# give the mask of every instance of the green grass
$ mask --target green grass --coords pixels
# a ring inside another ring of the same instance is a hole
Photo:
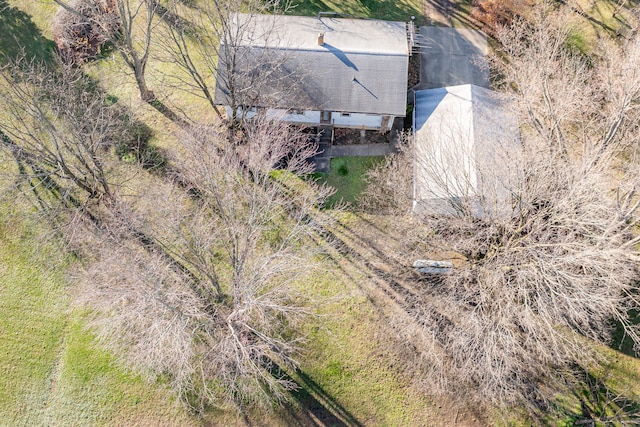
[[[364,189],[365,185],[364,177],[367,171],[376,164],[382,161],[383,157],[340,157],[331,159],[330,173],[318,173],[314,175],[321,183],[325,183],[336,190],[334,194],[327,200],[327,206],[331,207],[342,202],[354,206],[358,204],[358,198]]]
[[[402,21],[407,22],[412,15],[417,16],[421,15],[422,5],[421,0],[350,0],[343,1],[337,0],[303,0],[301,1],[294,1],[294,7],[290,13],[297,15],[317,15],[318,12],[337,12],[342,14],[351,15],[355,17]]]
[[[595,418],[600,420],[609,419],[609,425],[636,425],[640,419],[640,361],[636,358],[628,356],[604,346],[597,346],[600,354],[605,359],[600,365],[593,367],[583,374],[582,380],[570,392],[558,395],[555,403],[557,412],[547,420],[548,424],[567,427],[575,425],[576,421],[581,421],[585,419],[584,408]],[[629,422],[630,417],[633,421]]]
[[[241,415],[214,410],[207,412],[204,421],[195,419],[180,406],[161,383],[149,385],[138,375],[129,371],[98,344],[93,334],[87,330],[86,313],[71,305],[74,288],[70,288],[65,274],[71,260],[61,255],[54,244],[34,246],[38,230],[35,223],[21,218],[19,212],[6,212],[7,205],[0,205],[0,396],[0,425],[181,425],[244,425]],[[376,426],[421,425],[450,425],[453,418],[426,398],[428,394],[414,386],[385,349],[394,344],[385,333],[384,321],[361,286],[372,278],[360,266],[355,265],[336,265],[300,284],[301,288],[319,301],[320,316],[307,325],[309,344],[301,363],[300,382],[319,404],[345,419]],[[11,7],[0,12],[0,55],[17,56],[21,44],[32,57],[46,58],[52,46],[49,22],[55,7],[51,2],[10,0]],[[125,103],[138,109],[136,115],[155,131],[154,143],[167,148],[172,142],[171,124],[154,110],[138,101],[136,86],[116,54],[86,67],[87,72],[100,80],[108,90]],[[421,0],[361,0],[307,0],[299,2],[294,14],[314,15],[319,11],[336,11],[357,16],[406,21],[410,15],[421,15]],[[332,160],[331,173],[317,177],[337,189],[329,204],[343,201],[354,205],[364,186],[363,175],[380,158],[340,158]],[[605,370],[594,372],[612,390],[635,402],[640,401],[640,361],[603,348],[609,360]],[[306,408],[294,405],[293,414],[279,409],[270,414],[256,413],[246,414],[253,426],[294,425]],[[194,98],[170,92],[169,97],[195,117],[210,113],[209,107]],[[566,425],[574,419],[579,407],[576,395],[559,397],[558,404],[564,404],[566,417],[548,421],[550,425]],[[154,59],[150,65],[150,86],[159,85],[165,76],[175,74],[171,66]],[[593,12],[606,17],[605,25],[612,25],[608,3],[598,1]],[[529,425],[525,416],[518,415],[511,425]],[[0,10],[8,2],[0,0]]]
[[[630,12],[624,10],[620,10],[616,18],[612,15],[619,5],[618,2],[611,0],[602,0],[596,1],[578,0],[576,10],[582,12],[582,16],[575,18],[577,25],[576,31],[583,31],[583,36],[586,40],[587,45],[595,46],[599,39],[605,37],[614,37],[618,31],[625,28],[626,17]]]
[[[602,39],[615,39],[619,34],[630,30],[629,22],[630,11],[625,9],[619,10],[614,17],[614,13],[619,6],[618,2],[611,0],[600,0],[596,1],[580,0],[571,6],[573,13],[570,18],[570,22],[573,27],[566,44],[583,54],[588,54],[592,53]]]
[[[61,258],[55,247],[34,251],[33,236],[27,231],[34,225],[23,219],[10,224],[4,217],[0,224],[5,224],[4,233],[0,238],[0,307],[2,314],[0,334],[0,365],[7,374],[0,378],[0,425],[196,425],[202,422],[208,425],[243,425],[242,417],[233,413],[211,410],[205,414],[204,421],[197,420],[179,406],[162,384],[147,384],[140,376],[130,372],[99,345],[87,326],[85,313],[71,305],[75,288],[70,288],[64,275],[70,259],[54,267],[48,260]],[[425,404],[423,396],[405,385],[405,380],[380,349],[384,345],[375,313],[356,283],[365,278],[354,268],[350,275],[329,271],[300,286],[312,285],[307,291],[321,301],[337,299],[321,309],[323,316],[309,324],[309,348],[302,361],[303,387],[329,410],[351,415],[356,420],[369,425],[409,425],[428,418],[430,406]],[[108,92],[136,110],[136,116],[155,131],[154,143],[166,148],[172,142],[171,123],[139,100],[134,82],[117,54],[86,66],[86,72],[101,82]],[[33,56],[43,56],[52,46],[48,24],[54,10],[49,3],[39,10],[37,2],[23,4],[15,0],[8,16],[15,31],[22,31],[27,52]],[[314,15],[319,10],[338,10],[358,16],[405,20],[418,11],[419,1],[408,2],[336,2],[320,5],[314,10],[308,9],[305,13]],[[325,178],[340,191],[333,199],[354,203],[363,186],[362,174],[377,159],[371,158],[334,159],[333,172]],[[280,410],[270,414],[255,412],[245,414],[254,426],[294,425],[307,408],[293,405],[293,414]],[[154,91],[164,75],[174,74],[172,67],[155,59],[150,63],[149,81]],[[209,107],[190,99],[180,99],[194,116],[206,121],[197,111],[208,111]],[[17,55],[10,33],[3,33],[0,47],[6,54]],[[184,98],[172,93],[172,98]]]
[[[79,309],[71,307],[72,290],[63,273],[69,265],[69,258],[60,255],[58,246],[39,239],[43,231],[36,222],[20,218],[20,211],[27,208],[18,204],[19,210],[9,211],[5,203],[0,210],[0,369],[4,373],[0,377],[0,426],[69,425],[116,425],[131,424],[133,420],[145,420],[154,425],[193,425],[194,421],[161,385],[149,386],[140,377],[129,372],[98,346],[92,334],[86,330],[85,323]]]
[[[62,344],[67,314],[65,310],[69,303],[64,286],[64,281],[60,273],[47,268],[45,260],[41,258],[44,254],[34,252],[31,246],[24,243],[33,237],[26,233],[20,233],[21,225],[19,221],[9,219],[8,214],[3,214],[0,229],[0,314],[0,368],[4,374],[0,378],[0,417],[0,423],[4,422],[10,425],[22,422],[35,425],[34,414],[42,414],[47,401],[46,397],[51,385],[51,376],[56,365]]]
[[[86,324],[81,314],[77,311],[71,316],[65,339],[65,347],[61,356],[58,376],[59,384],[52,399],[55,409],[51,415],[52,424],[57,425],[67,424],[71,420],[78,420],[83,425],[122,425],[136,423],[159,425],[194,425],[197,421],[189,415],[162,384],[148,384],[139,376],[122,367],[114,358],[97,344],[93,335],[86,330]]]
[[[374,426],[446,425],[442,415],[417,387],[403,373],[403,366],[385,349],[394,344],[384,319],[370,302],[368,293],[363,288],[370,279],[367,272],[359,265],[340,259],[334,266],[323,273],[315,274],[302,285],[311,296],[319,301],[318,316],[307,325],[309,347],[301,361],[301,371],[314,383],[306,387],[324,407],[329,408],[344,421]],[[350,222],[357,226],[360,220],[349,213],[342,213],[341,222]],[[345,239],[345,244],[351,245],[356,243]]]
[[[7,58],[16,58],[25,53],[30,58],[36,58],[40,60],[49,60],[51,52],[54,46],[53,42],[47,38],[42,33],[42,27],[37,26],[33,20],[31,15],[22,8],[16,7],[16,1],[7,2],[7,0],[0,0],[0,49],[0,64],[4,64]],[[35,5],[35,1],[28,1],[26,6],[28,12],[34,6],[43,8],[43,9],[40,16],[48,16],[42,13],[51,7],[49,6]]]

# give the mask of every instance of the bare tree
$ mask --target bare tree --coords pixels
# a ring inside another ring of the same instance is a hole
[[[365,210],[398,214],[406,214],[411,211],[413,199],[413,178],[412,173],[414,169],[413,158],[413,135],[409,133],[404,133],[398,136],[397,152],[389,155],[385,158],[385,162],[369,170],[365,178],[366,185],[360,198],[359,203]]]
[[[222,115],[216,102],[225,101],[232,113],[229,118],[234,125],[247,116],[247,107],[271,105],[277,97],[285,93],[291,95],[303,77],[304,64],[287,65],[290,58],[286,50],[280,48],[291,42],[281,39],[283,29],[278,16],[290,10],[290,4],[281,0],[259,1],[251,0],[239,2],[223,0],[202,3],[198,8],[183,7],[178,1],[172,2],[171,14],[181,16],[186,25],[171,25],[166,29],[169,33],[163,46],[170,56],[167,60],[174,63],[184,70],[187,77],[181,80],[180,88],[205,99],[220,118]]]
[[[139,273],[114,276],[111,249],[90,268],[87,300],[104,314],[101,329],[107,342],[114,343],[132,365],[155,374],[168,373],[176,390],[195,408],[204,403],[231,402],[241,406],[248,404],[269,405],[287,398],[285,391],[295,385],[280,374],[280,368],[294,368],[303,337],[296,330],[300,320],[311,312],[304,304],[304,295],[295,287],[316,265],[315,255],[318,250],[309,237],[320,230],[329,219],[316,211],[329,192],[311,182],[303,182],[295,175],[310,171],[306,160],[313,152],[314,147],[293,130],[279,122],[260,118],[247,123],[242,144],[231,146],[226,141],[228,129],[199,127],[182,136],[181,154],[176,160],[179,185],[167,184],[150,191],[132,210],[128,224],[154,240],[156,246],[187,269],[189,274],[167,267],[166,261],[150,252],[119,249],[117,256],[129,258],[123,263]]]
[[[430,246],[458,253],[457,267],[434,287],[426,287],[424,297],[427,306],[412,313],[415,319],[432,334],[438,347],[442,347],[449,361],[446,374],[447,382],[457,383],[462,380],[480,395],[497,402],[507,403],[539,396],[532,392],[552,377],[553,368],[570,368],[574,362],[586,367],[596,356],[582,337],[604,342],[610,341],[611,321],[621,322],[628,334],[637,341],[640,337],[627,312],[638,304],[635,286],[637,254],[633,246],[636,240],[631,233],[636,224],[634,203],[621,203],[613,197],[605,176],[594,173],[584,176],[579,168],[574,169],[537,151],[535,161],[528,159],[524,169],[530,182],[512,182],[518,202],[508,215],[477,218],[471,215],[443,217],[423,217],[424,224],[433,231]],[[434,305],[447,309],[428,310]]]
[[[0,96],[5,118],[0,125],[2,136],[2,148],[11,154],[20,169],[20,181],[29,183],[41,202],[55,201],[51,206],[63,205],[76,208],[87,203],[97,203],[113,197],[116,192],[117,182],[111,173],[115,146],[128,143],[129,127],[121,120],[122,111],[88,78],[78,70],[63,64],[54,69],[43,64],[21,60],[4,67],[0,75],[3,81]]]
[[[76,25],[89,25],[94,33],[100,33],[101,38],[108,39],[115,46],[127,66],[133,73],[142,101],[151,102],[156,99],[154,93],[148,88],[146,76],[147,67],[152,46],[152,36],[161,20],[156,16],[161,4],[155,0],[79,0],[72,2],[61,0],[55,0],[62,8],[58,15],[60,17],[71,14],[79,19],[66,19],[60,18],[61,21]],[[105,9],[115,9],[117,15],[110,13],[105,13]],[[114,16],[117,16],[118,22],[114,23]],[[64,32],[69,30],[60,29]]]
[[[133,365],[151,376],[165,375],[184,400],[198,408],[207,403],[272,404],[286,398],[286,390],[294,386],[280,369],[296,367],[296,355],[304,341],[296,327],[308,312],[300,283],[316,265],[318,250],[310,237],[331,220],[318,211],[330,191],[316,184],[299,179],[313,168],[307,160],[315,151],[315,145],[296,129],[260,115],[243,126],[235,145],[228,144],[228,128],[196,126],[180,135],[174,163],[176,175],[145,186],[143,176],[137,190],[128,185],[126,198],[120,195],[120,180],[133,177],[122,173],[128,166],[117,163],[114,146],[127,140],[129,130],[116,104],[76,67],[62,65],[54,71],[31,63],[3,69],[0,95],[5,119],[0,126],[2,148],[14,157],[20,177],[29,183],[46,207],[72,208],[53,213],[65,221],[63,232],[69,245],[83,261],[84,301],[94,308],[101,338]]]
[[[468,390],[472,398],[502,404],[536,402],[549,396],[544,389],[560,372],[565,376],[577,366],[587,368],[599,358],[589,340],[609,344],[613,321],[621,325],[627,335],[640,346],[640,332],[629,315],[638,309],[637,264],[638,186],[640,182],[634,145],[637,138],[640,119],[636,108],[640,93],[640,76],[637,72],[638,36],[606,46],[607,56],[597,51],[588,59],[571,51],[563,11],[542,10],[535,21],[519,21],[497,33],[506,53],[495,63],[504,78],[502,88],[509,93],[520,122],[520,155],[495,156],[491,163],[476,162],[477,152],[457,153],[471,159],[475,168],[452,167],[443,180],[443,153],[441,145],[425,143],[411,151],[415,169],[424,173],[434,192],[457,206],[481,203],[483,209],[450,209],[447,215],[424,211],[419,216],[430,237],[415,250],[455,252],[455,269],[436,279],[415,276],[419,299],[407,308],[406,332],[422,356],[421,368],[430,387],[450,391]],[[496,169],[509,169],[516,163],[518,171],[501,175],[501,185],[510,196],[505,200],[496,202],[496,193],[483,193],[479,176],[495,176]],[[460,185],[471,191],[461,195]],[[501,204],[501,210],[485,208]]]

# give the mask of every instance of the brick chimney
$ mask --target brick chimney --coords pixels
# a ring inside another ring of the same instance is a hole
[[[322,32],[318,34],[317,44],[320,46],[322,46],[324,43],[324,32],[323,34]]]

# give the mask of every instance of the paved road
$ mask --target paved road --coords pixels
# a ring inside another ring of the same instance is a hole
[[[420,83],[414,89],[426,89],[451,86],[463,84],[472,84],[483,87],[489,88],[489,78],[488,65],[486,60],[487,48],[486,35],[480,31],[467,29],[459,29],[444,27],[421,26],[417,38],[421,46],[420,53],[421,70],[420,77]]]

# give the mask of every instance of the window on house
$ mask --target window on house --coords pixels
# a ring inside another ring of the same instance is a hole
[[[341,116],[344,117],[351,117],[351,113],[341,113]]]

